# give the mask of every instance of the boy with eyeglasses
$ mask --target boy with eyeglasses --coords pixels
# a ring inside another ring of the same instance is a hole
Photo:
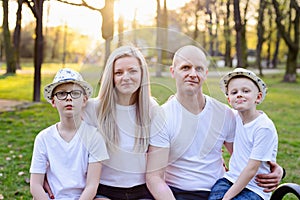
[[[108,155],[103,137],[96,128],[85,123],[81,118],[82,110],[86,105],[88,98],[92,95],[93,89],[91,85],[85,81],[79,73],[71,69],[65,68],[58,71],[52,83],[44,87],[44,97],[52,106],[57,109],[60,117],[60,121],[53,125],[43,130],[37,135],[35,140],[30,171],[31,175],[30,180],[30,191],[34,198],[40,200],[49,198],[43,187],[45,175],[48,181],[53,193],[52,199],[66,199],[70,200],[85,199],[94,199],[96,194],[101,172],[101,161],[108,159]]]

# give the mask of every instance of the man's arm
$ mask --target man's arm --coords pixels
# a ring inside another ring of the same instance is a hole
[[[48,200],[47,194],[46,193],[44,189],[43,190],[43,185],[45,174],[42,174],[32,173],[30,177],[30,191],[33,197],[33,199],[42,200]]]
[[[93,163],[89,163],[87,173],[87,177],[86,184],[85,188],[82,193],[79,200],[91,200],[95,198],[97,191],[98,186],[100,181],[101,170],[102,166],[101,162],[97,162]]]
[[[271,171],[271,173],[267,174],[258,174],[256,177],[256,181],[257,181],[259,186],[264,187],[264,192],[271,192],[275,190],[278,186],[279,185],[281,180],[283,177],[283,169],[281,166],[274,162],[269,162]]]
[[[147,167],[146,180],[147,186],[150,191],[156,200],[175,200],[175,198],[171,190],[164,180],[164,177],[165,169],[168,163],[169,148],[163,148],[155,147],[150,145],[149,148],[147,156]]]
[[[48,181],[47,178],[47,176],[45,176],[44,180],[43,187],[45,191],[48,195],[50,199],[55,199],[54,194],[53,194]]]

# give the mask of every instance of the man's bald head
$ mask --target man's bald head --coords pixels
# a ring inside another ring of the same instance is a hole
[[[209,63],[205,54],[201,49],[195,46],[191,45],[187,45],[182,47],[175,52],[173,60],[173,67],[177,67],[176,66],[180,61],[184,60],[192,63],[193,60],[196,59],[201,62],[202,66],[208,68],[208,65]]]

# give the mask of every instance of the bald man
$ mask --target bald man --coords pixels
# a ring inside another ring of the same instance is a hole
[[[151,135],[148,153],[146,182],[149,189],[155,199],[168,200],[175,199],[179,200],[196,199],[202,200],[208,198],[211,188],[216,181],[223,176],[225,170],[223,166],[222,151],[223,144],[231,155],[232,151],[232,144],[234,140],[235,124],[235,120],[233,112],[228,106],[203,93],[202,87],[207,77],[209,63],[205,54],[201,49],[195,46],[189,45],[181,48],[175,53],[170,71],[176,82],[177,91],[173,98],[172,98],[163,105],[160,113],[153,121],[151,128]],[[271,163],[272,173],[264,176],[261,183],[269,191],[274,190],[278,185],[281,179],[283,172],[281,167],[275,163]]]

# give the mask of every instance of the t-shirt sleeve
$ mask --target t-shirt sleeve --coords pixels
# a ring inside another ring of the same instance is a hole
[[[83,109],[82,118],[86,123],[92,126],[96,127],[98,126],[98,122],[97,117],[98,119],[97,112],[97,104],[99,104],[100,100],[96,98],[91,98],[93,99],[89,99],[85,108]]]
[[[254,142],[252,151],[250,157],[251,159],[263,161],[276,161],[272,159],[276,153],[277,151],[277,145],[278,143],[277,134],[273,133],[273,132],[271,129],[267,128],[260,128],[259,130],[255,132],[254,138]]]
[[[46,150],[43,138],[43,134],[41,134],[42,132],[36,136],[33,149],[32,159],[30,169],[30,173],[37,173],[44,174],[46,173],[47,165],[47,161],[48,163],[47,157]]]
[[[85,126],[80,134],[81,139],[87,150],[89,154],[89,163],[102,161],[108,159],[109,157],[107,151],[106,145],[103,137],[100,133],[97,128],[94,127],[87,124],[84,124]]]
[[[163,109],[161,107],[156,113],[152,120],[151,119],[150,138],[150,145],[158,147],[162,147],[167,148],[170,146],[170,141],[166,124],[167,122],[165,113]]]
[[[225,130],[227,131],[227,132],[225,140],[226,142],[233,143],[234,141],[236,126],[235,114],[238,114],[236,113],[235,112],[235,111],[229,108],[228,108],[226,112],[226,119],[225,121],[226,125],[224,126],[227,126]]]

